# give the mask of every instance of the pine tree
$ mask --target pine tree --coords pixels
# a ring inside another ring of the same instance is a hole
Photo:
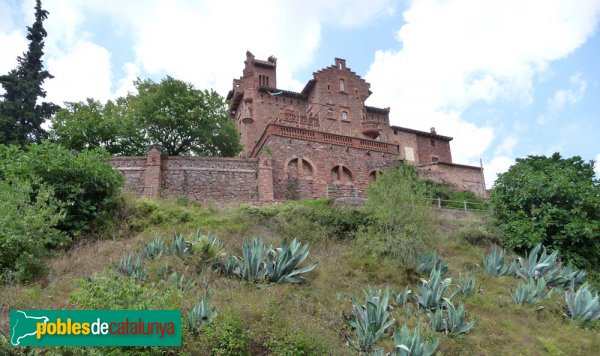
[[[54,78],[48,71],[44,70],[42,61],[44,42],[47,33],[43,26],[43,21],[48,17],[48,12],[41,7],[41,1],[37,0],[35,8],[35,21],[28,31],[27,39],[30,41],[28,51],[18,58],[18,66],[7,74],[0,76],[0,83],[5,91],[0,102],[0,144],[8,144],[12,143],[22,145],[31,142],[39,142],[48,136],[42,126],[43,122],[48,119],[60,108],[56,105],[51,103],[38,103],[38,99],[47,97],[42,87],[44,80]]]

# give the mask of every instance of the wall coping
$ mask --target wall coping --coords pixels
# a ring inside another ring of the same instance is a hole
[[[277,136],[316,142],[327,144],[331,144],[365,150],[368,150],[396,155],[399,155],[399,145],[355,137],[336,134],[320,131],[276,124],[268,124],[259,140],[252,151],[249,157],[256,157],[269,136]]]
[[[437,165],[448,166],[463,168],[471,169],[479,171],[482,171],[482,168],[480,167],[454,163],[438,162],[433,162],[429,163],[419,164],[415,167],[424,167]]]

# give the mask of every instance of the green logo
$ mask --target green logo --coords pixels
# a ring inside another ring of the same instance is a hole
[[[10,310],[10,343],[14,346],[181,346],[181,312],[177,310]]]

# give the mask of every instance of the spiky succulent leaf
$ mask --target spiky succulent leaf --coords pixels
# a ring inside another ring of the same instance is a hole
[[[383,294],[381,290],[375,290],[370,287],[364,292],[365,300],[364,306],[357,298],[353,297],[353,311],[352,317],[348,320],[348,324],[355,329],[356,340],[352,342],[353,346],[362,351],[371,351],[373,346],[385,332],[385,330],[393,325],[394,320],[390,315],[388,308],[389,292],[387,288]]]
[[[396,356],[428,356],[433,355],[439,344],[439,336],[430,341],[425,341],[421,342],[419,326],[417,327],[411,332],[406,325],[404,325],[400,330],[396,329],[394,332],[393,336],[395,347],[391,355]]]
[[[600,306],[598,293],[593,294],[589,287],[589,283],[584,283],[576,292],[572,290],[566,292],[565,299],[569,316],[571,319],[586,322],[600,319]]]

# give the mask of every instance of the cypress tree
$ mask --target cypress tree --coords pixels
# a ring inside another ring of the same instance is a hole
[[[22,145],[32,142],[39,142],[48,136],[42,126],[43,122],[48,119],[60,108],[56,105],[51,103],[38,103],[38,99],[47,97],[42,87],[44,80],[54,78],[48,71],[44,70],[42,61],[44,42],[47,33],[43,26],[43,21],[48,17],[48,12],[42,9],[41,1],[37,0],[35,8],[35,21],[32,26],[27,28],[28,32],[27,38],[30,42],[27,52],[17,58],[18,64],[16,69],[11,70],[8,74],[0,76],[0,83],[5,91],[0,102],[0,144],[17,144]]]

